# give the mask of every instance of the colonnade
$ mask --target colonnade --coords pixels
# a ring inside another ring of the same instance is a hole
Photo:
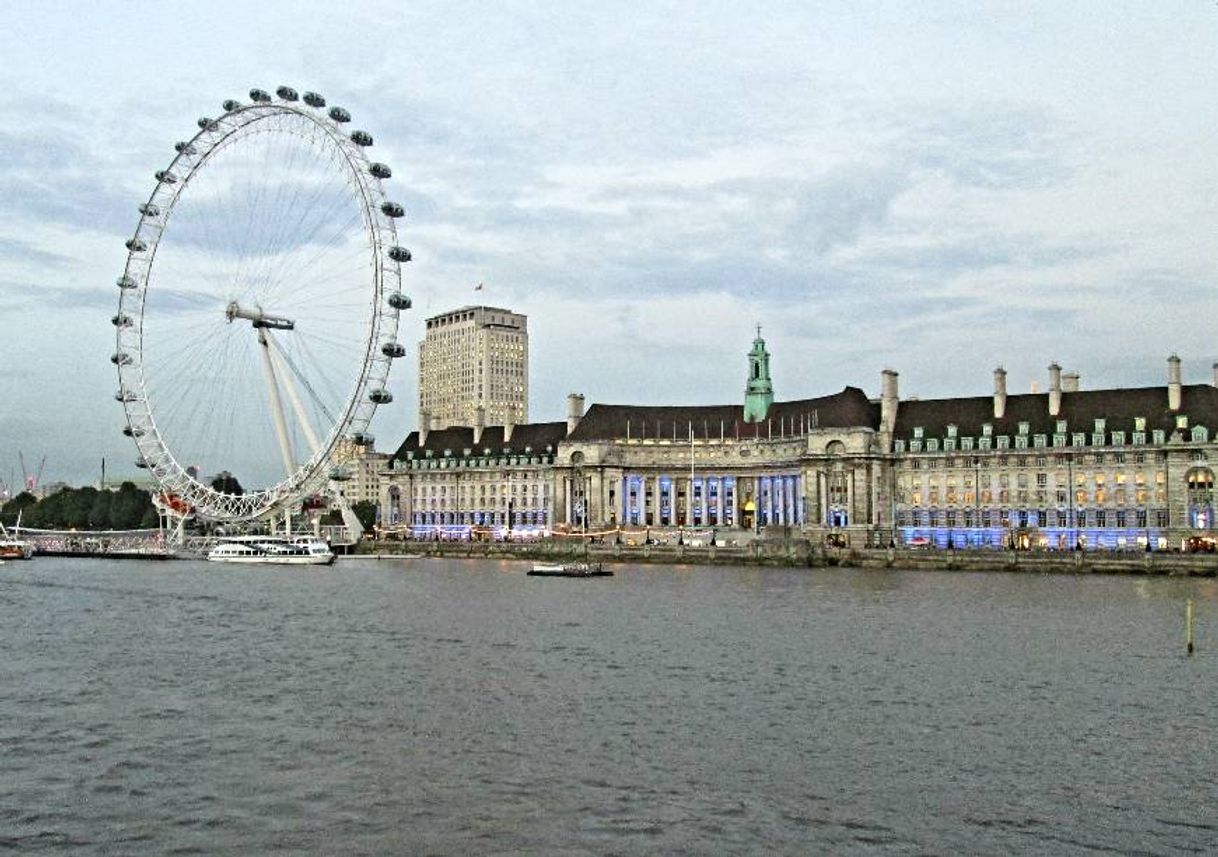
[[[700,526],[745,527],[777,525],[802,525],[806,521],[801,477],[794,473],[759,476],[743,476],[711,474],[690,476],[660,473],[656,474],[624,474],[614,485],[606,517],[609,522],[629,526]]]

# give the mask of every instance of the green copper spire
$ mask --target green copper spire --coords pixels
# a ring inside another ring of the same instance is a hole
[[[765,348],[765,343],[761,335],[761,326],[758,324],[756,337],[749,355],[749,378],[746,386],[743,418],[745,422],[760,422],[764,420],[773,401],[773,390],[769,367],[769,354]]]

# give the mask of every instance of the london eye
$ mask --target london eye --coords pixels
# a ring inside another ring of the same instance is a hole
[[[173,503],[211,521],[250,521],[289,507],[350,477],[344,463],[351,451],[371,444],[370,424],[377,407],[393,400],[387,382],[392,362],[405,353],[397,338],[399,313],[411,305],[401,288],[401,267],[411,254],[398,243],[396,226],[404,207],[387,197],[382,184],[393,176],[390,167],[369,157],[373,135],[352,125],[351,114],[314,93],[283,86],[273,94],[254,88],[246,101],[224,101],[221,114],[199,118],[196,132],[176,143],[174,156],[155,175],[154,189],[142,205],[118,287],[118,311],[113,317],[119,400],[138,453],[136,464],[147,469]],[[225,473],[235,478],[217,480],[204,475]]]

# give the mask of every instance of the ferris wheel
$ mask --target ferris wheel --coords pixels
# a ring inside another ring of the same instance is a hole
[[[119,399],[127,415],[124,431],[138,446],[137,465],[147,468],[173,503],[215,521],[248,521],[287,506],[349,476],[342,462],[356,449],[372,445],[369,424],[378,406],[393,400],[386,384],[391,363],[406,352],[397,339],[399,313],[412,304],[401,290],[401,265],[412,257],[397,241],[395,221],[404,215],[403,206],[386,198],[381,182],[392,177],[390,167],[367,157],[374,138],[365,130],[350,130],[351,114],[316,94],[283,86],[272,96],[261,89],[250,90],[248,102],[224,101],[222,115],[198,119],[198,133],[175,144],[176,156],[160,171],[130,240],[114,318]]]

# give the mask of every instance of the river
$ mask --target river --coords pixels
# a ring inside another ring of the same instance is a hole
[[[543,855],[1215,853],[1218,844],[1218,580],[1202,579],[622,565],[610,579],[527,578],[521,562],[344,558],[331,568],[298,569],[40,558],[0,567],[0,851],[18,854],[464,854]],[[1186,598],[1196,600],[1198,652],[1185,657],[1184,617]]]

